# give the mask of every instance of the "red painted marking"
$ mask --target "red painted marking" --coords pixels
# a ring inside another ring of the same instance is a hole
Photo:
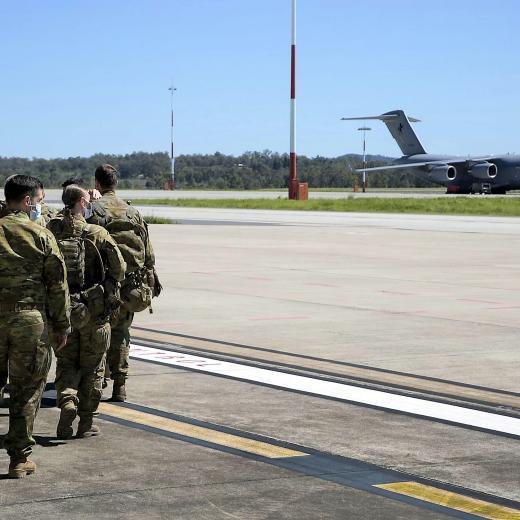
[[[385,290],[382,290],[378,292],[384,293],[400,295],[407,296],[412,296],[415,294],[411,293],[406,293],[402,292]]]
[[[502,302],[491,301],[475,299],[459,299],[456,301],[461,301],[473,303],[484,303],[500,305]]]
[[[250,321],[267,321],[286,320],[302,320],[309,319],[309,317],[307,316],[290,316],[282,317],[278,316],[276,317],[271,317],[253,318],[249,318]]]
[[[365,309],[368,310],[372,310],[375,312],[379,312],[384,314],[397,315],[401,315],[405,316],[410,315],[410,316],[424,314],[428,311],[422,310],[400,311],[393,311],[381,309]]]
[[[487,309],[489,310],[506,309],[516,309],[520,308],[520,306],[505,306],[501,307],[493,307]]]
[[[290,180],[295,180],[297,179],[296,166],[296,155],[293,151],[290,154]]]
[[[460,191],[460,187],[461,186],[452,184],[447,186],[447,192],[450,193],[457,193]]]

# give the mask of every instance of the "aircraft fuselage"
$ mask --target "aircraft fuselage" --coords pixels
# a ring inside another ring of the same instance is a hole
[[[427,165],[403,170],[410,173],[425,172],[430,181],[447,187],[447,193],[504,193],[509,190],[520,189],[520,155],[508,154],[496,156],[488,160],[483,159],[482,164],[495,165],[496,171],[493,167],[490,176],[476,171],[475,167],[478,162],[473,158],[468,158],[467,162],[459,162],[465,157],[430,154],[416,154],[398,158],[392,163],[401,165],[437,161],[439,166],[434,167]],[[450,171],[443,171],[443,163],[448,166]],[[450,165],[451,160],[455,163]]]

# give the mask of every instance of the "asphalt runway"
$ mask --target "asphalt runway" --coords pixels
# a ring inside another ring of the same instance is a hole
[[[294,214],[286,212],[193,212],[172,215],[183,225],[150,225],[164,293],[153,305],[153,315],[143,311],[135,319],[127,404],[104,402],[100,410],[101,437],[63,442],[54,438],[58,412],[53,406],[53,389],[50,383],[35,427],[38,473],[20,482],[0,479],[0,518],[127,518],[276,519],[356,518],[363,519],[520,518],[520,399],[518,376],[520,366],[518,304],[520,279],[518,219],[344,214]],[[6,409],[0,409],[0,431],[6,430]],[[0,467],[7,465],[6,454],[1,452]]]

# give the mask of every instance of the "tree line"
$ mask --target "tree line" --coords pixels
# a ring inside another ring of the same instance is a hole
[[[64,180],[71,177],[80,177],[92,185],[94,171],[99,164],[110,163],[118,168],[120,175],[119,187],[124,189],[143,188],[163,188],[170,174],[170,159],[166,153],[154,153],[137,152],[124,155],[95,154],[89,157],[74,157],[53,159],[5,157],[0,157],[0,182],[4,183],[7,177],[14,174],[25,174],[39,177],[46,187],[59,187]],[[180,189],[227,189],[242,190],[276,188],[285,189],[289,175],[289,155],[266,151],[260,152],[246,152],[240,156],[226,155],[221,153],[180,155],[175,162],[176,187]],[[356,153],[334,158],[299,156],[297,164],[299,181],[309,183],[310,188],[351,188],[356,184],[360,184],[360,175],[352,170],[362,167],[362,157]],[[391,188],[428,187],[433,185],[423,175],[405,174],[395,171],[373,173],[367,176],[369,186]],[[392,159],[380,156],[367,156],[367,167],[374,167],[386,164]]]

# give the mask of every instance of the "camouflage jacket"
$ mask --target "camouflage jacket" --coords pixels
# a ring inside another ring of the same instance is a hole
[[[87,223],[82,215],[67,213],[51,219],[46,228],[51,231],[57,239],[73,236],[80,236],[86,228],[85,237],[95,246],[101,257],[107,275],[117,282],[121,282],[125,276],[126,265],[117,245],[105,229],[97,225]],[[85,251],[85,262],[86,282],[87,286],[100,282],[102,277],[100,262],[96,251],[92,248],[87,247]]]
[[[42,214],[41,215],[46,225],[48,224],[50,220],[58,215],[58,209],[54,207],[47,205],[43,200],[41,203]]]
[[[51,208],[42,201],[41,203],[42,209],[42,213],[40,217],[33,222],[45,228],[47,223],[50,218],[51,212],[52,214],[56,211],[55,208]],[[8,214],[9,210],[5,201],[0,201],[0,218]]]
[[[145,266],[149,269],[153,269],[155,265],[155,259],[152,246],[150,240],[147,225],[138,210],[123,200],[117,197],[113,189],[105,192],[101,198],[92,201],[93,213],[88,222],[99,225],[103,227],[107,226],[110,221],[115,219],[128,220],[136,223],[146,229],[145,254]]]
[[[70,302],[64,262],[54,236],[46,229],[30,221],[29,217],[25,212],[7,210],[0,220],[0,304],[12,305],[21,304],[45,307],[48,320],[54,332],[63,334],[70,331]]]

